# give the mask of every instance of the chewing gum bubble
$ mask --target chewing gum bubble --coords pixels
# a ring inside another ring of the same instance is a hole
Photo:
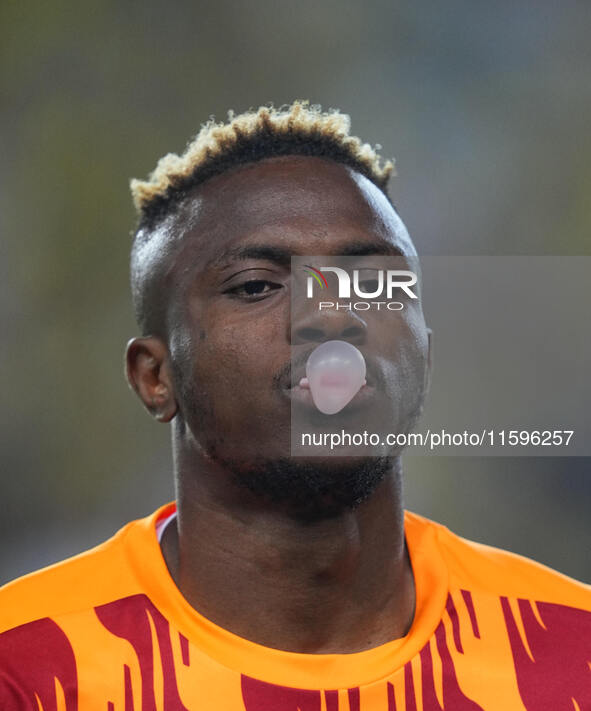
[[[342,410],[353,398],[365,383],[366,369],[366,364],[362,354],[357,348],[348,342],[337,340],[332,340],[321,344],[311,353],[306,364],[306,375],[314,404],[323,414],[335,414]]]

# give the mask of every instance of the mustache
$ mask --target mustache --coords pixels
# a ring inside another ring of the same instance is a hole
[[[288,362],[274,375],[272,381],[275,388],[282,389],[286,383],[291,383],[292,369],[297,370],[301,368],[305,369],[305,366],[311,353],[313,352],[314,348],[311,348],[308,352],[299,354],[300,355],[295,356]]]

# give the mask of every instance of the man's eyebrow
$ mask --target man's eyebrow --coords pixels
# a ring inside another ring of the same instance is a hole
[[[385,242],[374,242],[370,243],[364,242],[359,242],[351,244],[345,245],[337,252],[336,256],[369,256],[373,255],[396,256],[405,256],[402,250],[391,243]]]
[[[284,267],[289,268],[293,253],[289,250],[282,247],[267,245],[246,245],[225,252],[213,261],[209,266],[214,267],[219,267],[237,261],[244,261],[249,259],[270,261]]]
[[[209,267],[220,267],[236,261],[244,261],[249,259],[270,261],[286,268],[290,267],[292,256],[300,256],[283,247],[270,245],[258,245],[254,244],[237,247],[224,253],[210,263]],[[336,248],[332,256],[369,256],[374,255],[397,256],[404,256],[403,250],[387,242],[366,242],[360,241],[358,242],[345,244],[341,247]],[[319,255],[307,255],[311,256],[321,256]]]

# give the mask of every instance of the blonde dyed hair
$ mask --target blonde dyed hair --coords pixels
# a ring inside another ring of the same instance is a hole
[[[295,101],[290,105],[278,108],[267,106],[236,115],[230,110],[227,122],[217,123],[212,119],[206,123],[181,155],[170,153],[160,159],[156,167],[147,180],[132,179],[130,186],[134,204],[139,214],[139,227],[150,228],[186,197],[189,191],[209,178],[242,164],[255,162],[276,156],[299,155],[322,157],[346,164],[367,177],[387,195],[388,180],[394,172],[394,160],[383,160],[378,152],[380,146],[373,147],[350,134],[350,116],[334,109],[323,112],[320,106],[312,105],[305,101]]]

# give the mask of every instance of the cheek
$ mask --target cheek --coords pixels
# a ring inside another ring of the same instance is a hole
[[[428,362],[428,337],[422,314],[420,320],[411,320],[408,324],[408,338],[406,342],[404,357],[401,364],[401,374],[405,397],[408,403],[408,410],[414,418],[416,414],[422,410],[426,394]]]
[[[205,305],[197,298],[189,299],[186,308],[175,315],[174,341],[171,345],[171,351],[176,361],[182,365],[183,372],[193,381],[193,388],[200,391],[213,393],[220,388],[236,387],[237,380],[244,387],[248,387],[249,381],[265,375],[272,375],[274,367],[283,365],[279,351],[282,346],[289,348],[285,335],[288,304],[286,298],[280,302],[272,301],[259,307],[219,300]],[[288,349],[284,357],[289,360]]]
[[[396,388],[400,393],[421,395],[428,361],[428,337],[424,319],[420,311],[409,309],[404,318],[398,318],[386,329],[382,324],[380,351],[388,361],[394,365],[395,371]]]
[[[289,361],[289,349],[287,345],[285,354],[280,352],[282,344],[275,334],[269,334],[254,321],[250,319],[247,323],[229,324],[223,327],[204,328],[205,336],[197,345],[194,357],[194,375],[196,383],[200,383],[203,389],[215,395],[216,409],[253,397],[254,390],[258,393],[257,397],[263,397],[275,373],[284,365],[283,360]]]
[[[422,377],[427,364],[428,356],[428,335],[422,311],[416,309],[409,312],[407,319],[405,319],[405,344],[408,355],[408,365]]]
[[[417,361],[421,366],[425,366],[428,358],[428,335],[426,325],[422,313],[420,313],[408,319],[406,323],[409,347],[415,355]]]
[[[207,415],[195,418],[195,434],[204,443],[204,447],[218,457],[241,460],[261,456],[270,457],[289,452],[289,407],[278,403],[277,390],[273,381],[274,376],[289,360],[289,345],[284,353],[279,352],[283,346],[278,339],[262,339],[259,330],[227,326],[205,334],[206,338],[200,342],[194,356],[193,374],[195,399],[198,407],[204,402]]]
[[[422,361],[426,359],[428,351],[428,338],[426,326],[422,312],[418,309],[407,306],[404,312],[386,313],[379,321],[372,325],[372,329],[376,335],[379,343],[379,350],[387,357],[395,361],[400,354],[413,354],[418,361]]]
[[[289,450],[289,408],[279,400],[273,377],[289,363],[290,355],[289,343],[281,329],[285,324],[262,314],[245,316],[237,311],[233,313],[199,315],[192,314],[183,327],[176,330],[171,349],[179,374],[178,378],[181,409],[190,430],[206,451],[222,453],[228,457],[259,456],[265,452],[272,454]]]

